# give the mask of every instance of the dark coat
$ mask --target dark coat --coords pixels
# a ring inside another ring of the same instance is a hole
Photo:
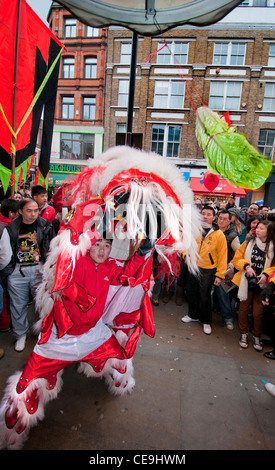
[[[0,272],[1,279],[2,281],[14,271],[17,260],[18,241],[22,219],[21,215],[11,221],[6,228],[9,234],[10,239],[10,243],[12,251],[12,257],[10,263],[3,269]],[[39,216],[38,215],[37,222],[37,240],[40,252],[40,261],[45,262],[47,254],[49,250],[51,240],[55,236],[55,232],[51,223]]]

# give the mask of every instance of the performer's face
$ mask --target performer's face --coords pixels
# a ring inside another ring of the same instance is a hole
[[[106,261],[109,256],[111,251],[112,245],[110,240],[102,239],[100,239],[90,248],[89,253],[91,258],[95,264],[97,267],[97,265]]]

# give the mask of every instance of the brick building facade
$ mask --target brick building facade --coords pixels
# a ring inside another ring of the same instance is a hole
[[[204,103],[222,115],[228,109],[232,125],[240,132],[246,135],[251,144],[274,161],[275,119],[275,0],[261,1],[258,8],[258,0],[244,0],[243,6],[237,7],[219,23],[206,27],[183,26],[170,30],[158,37],[138,37],[133,120],[133,144],[147,151],[153,150],[172,160],[181,168],[186,178],[201,178],[206,169],[206,162],[195,136],[196,109]],[[102,151],[119,144],[124,144],[127,121],[132,34],[130,30],[114,26],[97,30],[81,23],[57,3],[53,3],[48,16],[49,26],[66,46],[62,59],[57,96],[54,133],[51,162],[55,171],[60,165],[60,172],[80,171],[88,157],[96,158]],[[251,201],[263,200],[275,209],[275,178],[272,174],[263,187],[251,193],[240,202],[245,205]]]
[[[185,26],[171,30],[158,37],[138,37],[133,124],[133,139],[135,145],[148,151],[153,150],[172,159],[190,175],[199,178],[206,169],[206,163],[195,136],[196,109],[204,103],[222,115],[228,109],[232,125],[236,127],[237,131],[245,134],[252,145],[256,147],[275,162],[274,148],[275,134],[275,27],[274,18],[275,8],[267,8],[269,21],[261,21],[262,8],[239,7],[234,10],[235,20],[230,21],[230,15],[217,24],[200,28]],[[125,142],[132,32],[118,27],[110,27],[108,35],[108,49],[106,77],[105,128],[104,149]],[[248,196],[254,201],[263,199],[275,209],[275,194],[273,190],[273,175],[264,186]],[[255,23],[248,22],[251,12],[256,15]],[[164,39],[169,47],[164,47]]]
[[[107,29],[88,27],[72,17],[70,13],[54,1],[48,15],[49,26],[65,47],[61,59],[55,112],[55,122],[52,147],[50,181],[53,185],[58,185],[71,173],[79,172],[85,165],[88,158],[93,158],[101,154],[103,149],[105,76],[107,41]]]

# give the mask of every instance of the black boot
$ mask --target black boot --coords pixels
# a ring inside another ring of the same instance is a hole
[[[269,359],[274,360],[275,360],[275,348],[274,350],[264,353],[264,356]]]

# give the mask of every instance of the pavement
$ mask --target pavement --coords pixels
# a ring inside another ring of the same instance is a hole
[[[275,450],[275,399],[265,389],[262,379],[275,384],[275,361],[266,359],[263,354],[272,348],[265,346],[262,352],[254,351],[251,340],[247,351],[239,347],[239,333],[236,323],[233,331],[228,330],[219,316],[214,314],[211,336],[204,334],[200,322],[185,324],[180,319],[187,312],[187,305],[177,306],[173,300],[166,304],[161,301],[159,306],[153,307],[156,332],[154,339],[142,334],[135,353],[134,362],[136,385],[132,394],[117,397],[109,394],[106,384],[101,379],[90,379],[78,373],[75,366],[68,366],[63,374],[64,386],[58,397],[47,405],[44,420],[32,429],[23,450],[86,450],[99,452],[109,450],[149,452],[160,451],[228,450]],[[36,337],[31,335],[28,339],[26,349],[20,353],[15,352],[13,335],[9,332],[0,334],[0,347],[6,351],[0,362],[0,399],[3,394],[7,379],[15,371],[22,370],[36,342]]]

